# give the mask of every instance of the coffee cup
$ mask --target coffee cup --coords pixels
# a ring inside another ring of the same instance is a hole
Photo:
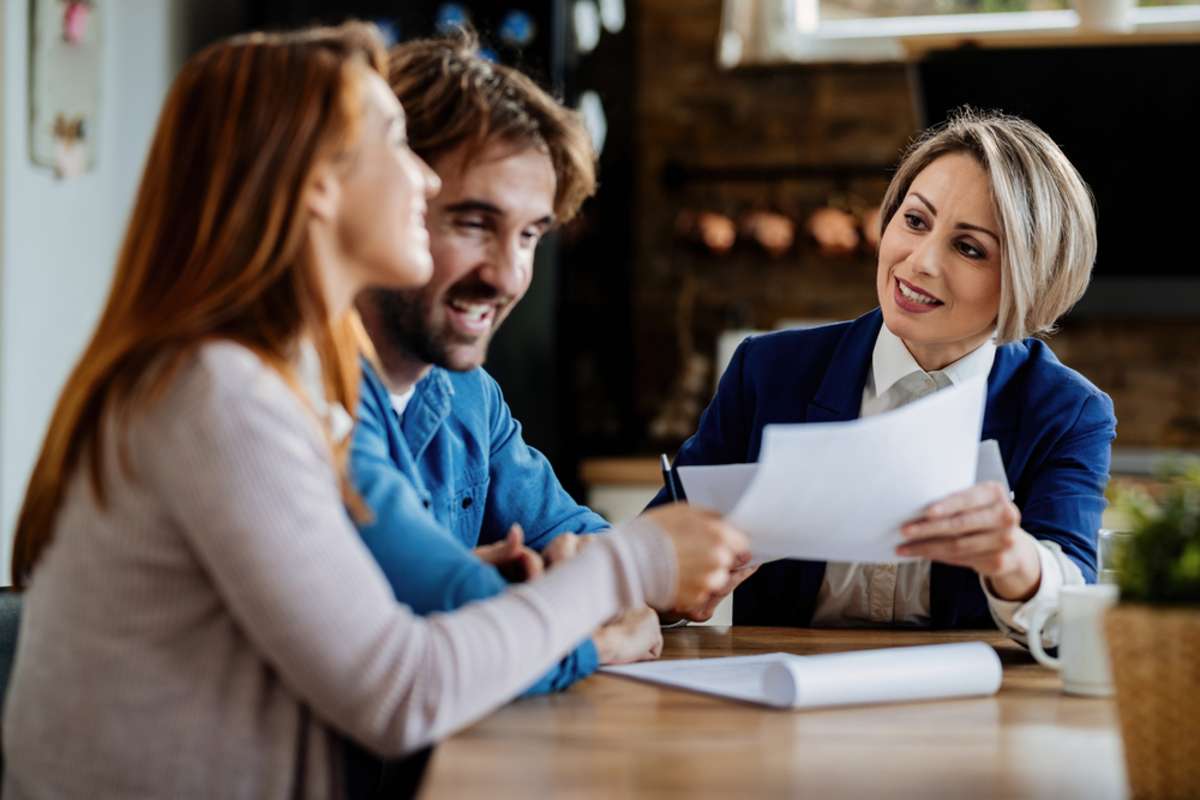
[[[1041,664],[1061,672],[1065,693],[1092,696],[1112,696],[1113,688],[1103,624],[1105,611],[1117,602],[1119,591],[1115,585],[1093,584],[1061,587],[1057,606],[1047,606],[1035,613],[1028,629],[1028,643],[1031,652]],[[1043,629],[1054,619],[1059,620],[1059,654],[1057,658],[1048,655],[1042,646]]]
[[[1137,0],[1074,0],[1079,22],[1079,28],[1090,31],[1107,32],[1127,32],[1133,28],[1132,10],[1138,5]]]

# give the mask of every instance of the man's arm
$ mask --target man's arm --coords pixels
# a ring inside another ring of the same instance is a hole
[[[611,528],[611,524],[593,511],[575,501],[562,486],[548,461],[541,453],[524,442],[520,424],[514,419],[498,385],[486,372],[480,370],[481,388],[488,408],[491,439],[489,458],[490,481],[486,507],[480,533],[480,541],[497,541],[504,538],[513,523],[520,524],[524,530],[526,545],[540,552],[560,533],[593,533]]]
[[[496,568],[479,560],[436,521],[421,503],[416,491],[389,456],[386,433],[390,410],[380,406],[370,391],[364,391],[351,451],[351,472],[355,488],[374,516],[358,528],[364,542],[385,575],[397,599],[423,615],[457,609],[472,602],[501,594],[508,586]],[[525,691],[527,695],[561,690],[595,671],[599,661],[596,646],[589,637]]]

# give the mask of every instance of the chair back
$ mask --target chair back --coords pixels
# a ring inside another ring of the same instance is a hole
[[[20,593],[9,587],[1,587],[0,592],[0,720],[3,719],[4,703],[16,649],[20,621],[22,597]],[[4,763],[2,746],[0,749],[0,785],[3,781]]]

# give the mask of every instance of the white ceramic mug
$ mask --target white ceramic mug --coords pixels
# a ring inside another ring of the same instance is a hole
[[[1119,592],[1117,586],[1102,584],[1065,586],[1060,590],[1058,607],[1048,606],[1041,609],[1034,615],[1028,630],[1028,643],[1033,656],[1044,665],[1061,671],[1066,693],[1094,696],[1112,696],[1113,688],[1103,624],[1104,612],[1117,602]],[[1046,654],[1042,646],[1042,633],[1046,624],[1056,616],[1059,621],[1059,658],[1054,658]]]
[[[1123,32],[1131,30],[1133,26],[1132,14],[1138,0],[1074,0],[1074,4],[1079,20],[1079,27],[1084,30],[1107,32]]]

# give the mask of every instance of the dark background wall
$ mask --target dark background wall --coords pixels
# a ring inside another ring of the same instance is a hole
[[[806,240],[778,260],[740,244],[728,256],[716,257],[679,243],[673,233],[674,217],[681,208],[705,208],[735,215],[749,208],[770,208],[800,218],[826,202],[878,203],[897,155],[919,128],[914,91],[905,65],[789,67],[721,72],[714,63],[721,9],[721,0],[641,0],[636,23],[638,70],[635,131],[638,151],[631,216],[635,230],[631,302],[634,350],[634,380],[641,448],[670,445],[645,434],[645,426],[669,398],[682,358],[676,327],[682,289],[695,293],[689,328],[696,352],[712,354],[719,331],[734,326],[769,328],[788,318],[847,319],[874,307],[874,256],[864,248],[851,257],[825,258]],[[1200,318],[1152,318],[1067,319],[1050,344],[1067,364],[1081,371],[1113,397],[1119,418],[1118,445],[1200,448],[1200,361],[1195,354]],[[664,182],[664,169],[672,159],[694,167],[762,166],[771,176],[750,180],[697,179],[673,187]],[[778,178],[788,166],[812,168],[812,174]],[[1179,235],[1184,232],[1148,231],[1144,235]],[[1122,224],[1102,215],[1101,224]]]
[[[688,353],[709,359],[704,386],[713,386],[712,361],[719,332],[733,328],[771,328],[784,319],[849,319],[874,307],[874,254],[864,246],[850,256],[823,256],[801,232],[797,246],[778,259],[742,242],[723,257],[680,242],[673,230],[681,209],[720,211],[735,218],[746,210],[771,209],[801,221],[826,203],[864,209],[879,201],[900,150],[919,129],[918,97],[911,68],[903,64],[798,66],[720,71],[714,63],[722,0],[628,0],[628,27],[618,35],[606,34],[591,55],[566,50],[562,93],[572,98],[587,88],[600,92],[609,120],[609,143],[601,160],[601,192],[539,261],[534,288],[498,337],[491,364],[531,442],[545,450],[569,484],[582,457],[672,451],[680,435],[652,436],[651,423],[672,397]],[[1050,343],[1061,358],[1113,395],[1120,423],[1118,446],[1166,446],[1200,449],[1200,361],[1193,352],[1200,337],[1200,308],[1187,317],[1068,318]],[[321,8],[370,18],[417,14],[417,4],[393,5],[382,0],[330,3],[319,0],[219,0],[208,13],[185,21],[195,45],[238,28],[303,24],[322,16]],[[1187,231],[1150,230],[1141,235],[1183,237]],[[1122,225],[1101,209],[1101,226]],[[1182,202],[1166,196],[1152,202]]]

